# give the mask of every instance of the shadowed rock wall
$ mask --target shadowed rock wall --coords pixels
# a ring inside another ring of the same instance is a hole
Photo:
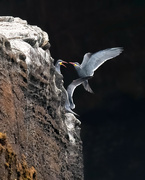
[[[79,129],[80,122],[70,113],[65,112],[63,104],[64,99],[62,95],[63,80],[62,76],[56,73],[53,64],[53,60],[50,56],[48,35],[36,26],[31,26],[27,24],[27,22],[18,18],[8,17],[0,17],[0,97],[0,132],[2,133],[2,137],[0,137],[0,179],[21,179],[26,178],[25,174],[29,174],[29,179],[49,180],[72,179],[83,179],[82,150],[80,136],[80,127]],[[28,164],[26,169],[30,168],[31,172],[25,173],[18,173],[18,168],[13,168],[19,164],[23,167],[23,164]],[[16,159],[16,160],[9,162],[6,157],[7,148],[8,144]],[[6,136],[7,142],[3,144],[3,136]]]

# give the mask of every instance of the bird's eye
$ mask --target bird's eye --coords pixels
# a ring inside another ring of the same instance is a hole
[[[73,64],[76,66],[77,66],[77,64]]]
[[[62,62],[58,63],[61,65],[62,65]]]

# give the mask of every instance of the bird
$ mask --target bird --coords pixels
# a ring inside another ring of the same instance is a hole
[[[122,53],[123,49],[122,47],[116,47],[114,48],[110,48],[103,50],[97,52],[92,54],[93,53],[87,53],[84,55],[82,63],[80,64],[77,62],[68,62],[73,65],[76,70],[78,75],[80,78],[89,77],[93,77],[94,73],[104,62],[117,56]],[[85,90],[91,93],[93,93],[93,92],[88,82],[88,80],[86,80],[82,83],[83,85]]]
[[[67,63],[67,62],[60,59],[56,61],[58,62],[55,63],[55,70],[60,74],[61,74],[60,67],[61,65],[65,67],[67,67],[62,63]]]
[[[79,78],[75,80],[73,80],[71,84],[67,87],[67,91],[69,103],[69,107],[72,109],[76,108],[75,107],[75,105],[73,101],[73,95],[74,91],[76,88],[76,87],[80,85],[85,81],[91,78],[90,76],[87,77]]]
[[[62,96],[64,97],[65,101],[64,106],[66,111],[71,113],[77,116],[78,116],[78,114],[71,110],[70,105],[69,99],[70,99],[66,90],[63,86],[62,88]],[[58,73],[62,75],[61,72],[60,67],[62,64],[65,68],[66,66],[62,63],[68,63],[60,59],[56,61],[58,62],[55,63],[55,69]]]

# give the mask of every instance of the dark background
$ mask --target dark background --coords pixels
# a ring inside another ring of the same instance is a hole
[[[82,122],[82,127],[81,134],[83,142],[84,164],[85,180],[143,180],[145,179],[145,91],[145,38],[145,0],[86,0],[82,1],[62,0],[63,1],[56,0],[52,1],[46,0],[0,0],[0,15],[8,15],[21,18],[27,20],[29,24],[36,25],[40,27],[49,34],[51,46],[51,55],[56,60],[60,58],[66,61],[76,61],[81,62],[84,54],[87,52],[95,52],[107,48],[119,46],[124,47],[124,52],[119,56],[103,64],[95,73],[94,77],[90,80],[90,84],[95,94],[89,94],[81,86],[76,89],[74,96],[76,107],[75,111],[81,116],[79,118]],[[72,66],[69,64],[67,69],[63,68],[62,72],[64,76],[65,88],[77,76]]]

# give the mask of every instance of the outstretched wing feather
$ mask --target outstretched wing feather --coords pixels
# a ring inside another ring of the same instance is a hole
[[[123,48],[118,47],[116,48],[111,48],[100,51],[96,53],[92,54],[90,58],[85,65],[84,68],[85,71],[87,76],[92,76],[95,70],[101,66],[104,62],[117,56],[123,51]]]
[[[84,78],[79,78],[75,80],[73,80],[71,84],[67,87],[67,91],[70,104],[70,108],[73,109],[75,108],[75,104],[73,102],[73,95],[74,91],[76,88],[78,86],[84,82],[86,80],[92,77],[86,77]]]
[[[83,58],[83,60],[81,64],[80,68],[84,68],[85,66],[88,62],[91,57],[92,53],[89,52],[85,54]]]

